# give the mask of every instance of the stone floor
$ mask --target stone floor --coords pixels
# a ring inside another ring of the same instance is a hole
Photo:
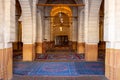
[[[44,76],[35,76],[37,77],[33,76],[35,77],[29,76],[22,76],[14,75],[13,79],[11,80],[109,80],[104,76],[86,76],[72,77],[56,77],[50,76],[52,77]]]

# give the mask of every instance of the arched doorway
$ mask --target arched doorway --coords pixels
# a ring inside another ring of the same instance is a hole
[[[65,6],[59,6],[57,7],[53,7],[51,11],[51,12],[50,16],[51,14],[50,28],[51,31],[49,32],[51,33],[50,36],[52,42],[53,40],[53,44],[56,46],[69,46],[69,44],[72,39],[72,12],[70,8],[71,7]]]

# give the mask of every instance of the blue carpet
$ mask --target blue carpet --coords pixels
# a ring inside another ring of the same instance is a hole
[[[36,76],[73,76],[88,75],[104,75],[104,63],[102,62],[15,62],[14,65],[14,74],[21,75]]]

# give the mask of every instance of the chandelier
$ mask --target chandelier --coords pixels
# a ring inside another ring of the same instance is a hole
[[[60,5],[60,8],[61,12],[60,10],[59,15],[60,23],[61,23],[65,22],[63,20],[62,9]]]

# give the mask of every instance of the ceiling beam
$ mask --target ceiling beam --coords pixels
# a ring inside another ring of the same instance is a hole
[[[74,7],[85,6],[84,4],[37,4],[37,6],[73,6]]]

